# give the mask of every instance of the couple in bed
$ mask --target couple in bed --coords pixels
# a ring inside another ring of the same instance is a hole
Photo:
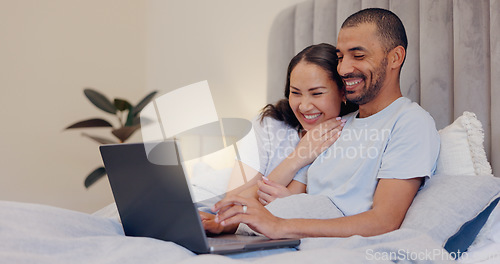
[[[245,223],[254,230],[270,238],[333,237],[345,237],[354,235],[369,236],[382,234],[399,228],[413,199],[424,180],[432,175],[439,152],[439,137],[432,117],[417,104],[402,96],[399,81],[400,71],[405,59],[407,42],[404,26],[398,17],[390,11],[379,9],[365,9],[347,18],[340,29],[336,48],[327,44],[314,45],[306,48],[292,59],[288,68],[284,99],[273,105],[266,106],[254,126],[259,144],[259,163],[243,160],[245,170],[254,172],[255,177],[245,185],[232,191],[212,208],[216,215],[200,212],[206,232],[214,233],[235,232],[240,223]],[[274,216],[264,206],[277,198],[305,192],[309,194],[327,196],[346,216],[332,219],[285,219]],[[346,100],[358,106],[359,110],[353,112]]]

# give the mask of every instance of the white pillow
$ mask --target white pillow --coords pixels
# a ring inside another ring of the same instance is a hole
[[[475,114],[466,111],[451,124],[439,131],[441,139],[441,146],[435,174],[458,175],[485,175],[492,174],[491,166],[487,159],[483,145],[484,135],[481,122],[477,118]]]

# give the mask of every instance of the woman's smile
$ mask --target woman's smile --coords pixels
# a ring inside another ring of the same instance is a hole
[[[302,114],[303,118],[304,116],[304,121],[310,124],[314,124],[317,120],[319,120],[322,114],[323,113],[317,113],[315,114]]]

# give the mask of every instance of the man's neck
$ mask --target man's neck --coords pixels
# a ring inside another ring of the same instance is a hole
[[[396,100],[402,96],[399,85],[396,85],[388,89],[382,89],[378,95],[374,99],[367,103],[363,105],[359,105],[359,118],[365,118],[375,114],[379,112],[384,109],[391,104]]]

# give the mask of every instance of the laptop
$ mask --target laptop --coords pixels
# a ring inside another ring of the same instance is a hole
[[[181,161],[176,141],[165,141],[156,145],[152,143],[113,144],[100,146],[101,154],[122,223],[125,235],[132,236],[149,237],[174,242],[196,253],[206,253],[225,254],[274,248],[289,247],[297,247],[300,243],[300,239],[282,239],[274,240],[259,236],[249,236],[230,234],[208,237],[205,232],[196,206],[191,195],[190,186],[184,172],[181,162],[172,162],[168,165],[159,165],[154,160],[159,160],[161,156],[166,160],[174,160]],[[156,153],[162,153],[154,157],[150,156]]]

